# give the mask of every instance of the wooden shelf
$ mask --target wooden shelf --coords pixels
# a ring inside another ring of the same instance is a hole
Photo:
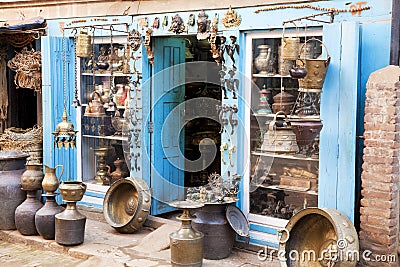
[[[86,76],[97,76],[110,77],[111,75],[111,72],[109,71],[95,71],[94,75],[91,71],[86,71],[81,73],[83,74],[81,75]],[[113,75],[111,76],[117,77],[128,77],[132,75],[133,74],[125,74],[121,72],[113,72]]]
[[[263,152],[252,151],[251,154],[257,156],[261,156],[270,157],[287,159],[298,160],[309,161],[313,161],[318,162],[319,160],[320,159],[316,158],[296,156],[296,154],[293,155],[289,154],[279,154],[275,153]]]
[[[253,77],[258,78],[293,78],[289,75],[285,75],[273,74],[275,75],[267,74],[253,74]]]
[[[282,187],[278,185],[273,185],[267,186],[263,185],[259,185],[259,187],[260,187],[273,190],[280,190],[297,193],[301,193],[311,195],[318,196],[318,192],[316,192],[312,190],[307,190],[297,189],[293,187],[292,188],[288,187]]]
[[[300,119],[309,120],[320,120],[320,116],[319,115],[307,116],[289,115],[287,115],[287,117],[289,120],[292,119],[296,119],[302,120]],[[259,113],[253,113],[253,116],[258,117],[262,117],[271,118],[273,119],[275,115],[274,113],[267,114]],[[286,116],[282,115],[279,115],[276,117],[280,118],[284,118]]]
[[[81,135],[84,137],[89,138],[106,139],[113,140],[128,141],[128,138],[127,137],[119,136],[99,136],[85,135]]]

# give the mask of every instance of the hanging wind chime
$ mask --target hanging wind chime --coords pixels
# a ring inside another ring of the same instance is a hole
[[[63,147],[66,149],[70,148],[74,148],[76,144],[76,135],[77,131],[75,131],[74,126],[71,122],[68,121],[68,118],[66,106],[66,74],[67,76],[66,69],[66,45],[65,41],[64,30],[63,31],[63,35],[62,39],[63,51],[62,49],[63,55],[63,100],[64,100],[63,104],[64,108],[62,117],[62,121],[56,125],[56,130],[52,133],[55,137],[54,144],[56,148],[60,149]]]

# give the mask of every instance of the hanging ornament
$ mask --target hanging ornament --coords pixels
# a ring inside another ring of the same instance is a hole
[[[62,49],[63,55],[63,88],[64,108],[63,112],[62,121],[56,125],[56,130],[52,133],[55,137],[54,143],[56,148],[60,149],[63,147],[66,149],[70,148],[74,148],[76,145],[76,135],[77,131],[74,130],[74,125],[70,122],[68,120],[66,105],[66,74],[67,76],[66,67],[66,46],[65,42],[64,31],[63,32],[63,37],[62,41],[63,45],[63,51]]]
[[[241,23],[241,17],[240,15],[236,13],[236,11],[231,8],[231,6],[230,5],[229,9],[225,15],[222,19],[222,22],[226,28],[232,27],[235,26],[239,26]]]

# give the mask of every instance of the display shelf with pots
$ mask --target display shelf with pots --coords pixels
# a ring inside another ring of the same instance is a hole
[[[99,202],[102,197],[109,187],[111,179],[100,180],[100,177],[111,177],[107,174],[115,172],[117,168],[114,163],[118,159],[125,159],[124,154],[130,153],[123,150],[129,150],[128,137],[122,129],[129,129],[129,104],[131,89],[131,77],[129,61],[126,56],[131,55],[126,36],[109,36],[107,37],[95,37],[92,46],[93,53],[87,57],[77,57],[77,93],[80,97],[81,104],[77,109],[77,114],[81,121],[77,123],[79,127],[78,150],[79,157],[78,166],[78,179],[86,183],[88,192],[101,197],[95,201]],[[129,173],[128,163],[124,160],[124,164],[118,166],[124,174]],[[99,152],[102,148],[105,151],[100,160]],[[85,195],[83,201],[89,197]]]
[[[246,72],[252,78],[250,86],[252,90],[245,97],[247,102],[251,104],[247,115],[249,119],[246,125],[249,136],[247,149],[249,156],[249,168],[247,178],[249,188],[248,199],[248,211],[250,215],[265,216],[264,222],[272,224],[276,218],[288,220],[298,211],[307,207],[316,207],[318,203],[319,143],[319,135],[322,125],[319,115],[320,103],[319,96],[300,87],[305,82],[297,78],[304,74],[304,58],[310,58],[314,59],[324,57],[321,39],[322,32],[318,30],[303,31],[287,31],[284,36],[278,33],[259,33],[249,34],[246,44],[251,48],[247,55],[252,59],[247,61]],[[319,39],[315,42],[307,42],[312,38]],[[286,50],[289,46],[293,46],[293,51]],[[305,96],[304,91],[309,92]],[[284,48],[281,46],[285,42]]]

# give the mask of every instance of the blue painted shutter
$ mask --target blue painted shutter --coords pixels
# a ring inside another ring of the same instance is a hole
[[[55,129],[56,125],[62,120],[63,106],[64,99],[63,94],[64,73],[63,68],[64,61],[63,58],[63,38],[59,37],[53,37],[45,36],[41,38],[42,56],[42,82],[43,128],[43,164],[52,167],[58,164],[62,164],[65,170],[61,180],[77,180],[76,149],[56,149],[54,146],[54,137],[52,133]],[[66,54],[66,100],[68,117],[69,121],[76,125],[76,114],[75,110],[71,105],[73,99],[75,86],[74,68],[75,64],[74,46],[73,39],[65,38]],[[57,200],[61,201],[60,195]]]
[[[359,73],[358,69],[359,63],[359,24],[355,22],[344,22],[324,25],[323,32],[323,41],[328,48],[331,59],[321,97],[321,116],[324,125],[321,132],[320,143],[320,155],[319,200],[318,206],[337,209],[345,214],[354,222],[356,145],[357,96],[359,82],[358,81]]]
[[[182,150],[183,148],[183,129],[179,131],[183,125],[184,117],[184,105],[177,106],[184,101],[185,87],[181,86],[185,80],[185,69],[183,65],[178,67],[168,68],[185,62],[185,44],[184,39],[172,38],[157,38],[155,41],[155,51],[154,70],[152,96],[152,120],[154,124],[154,132],[152,136],[153,154],[152,152],[151,186],[153,195],[152,214],[159,214],[174,210],[166,203],[175,200],[182,200],[184,197],[184,159]]]

